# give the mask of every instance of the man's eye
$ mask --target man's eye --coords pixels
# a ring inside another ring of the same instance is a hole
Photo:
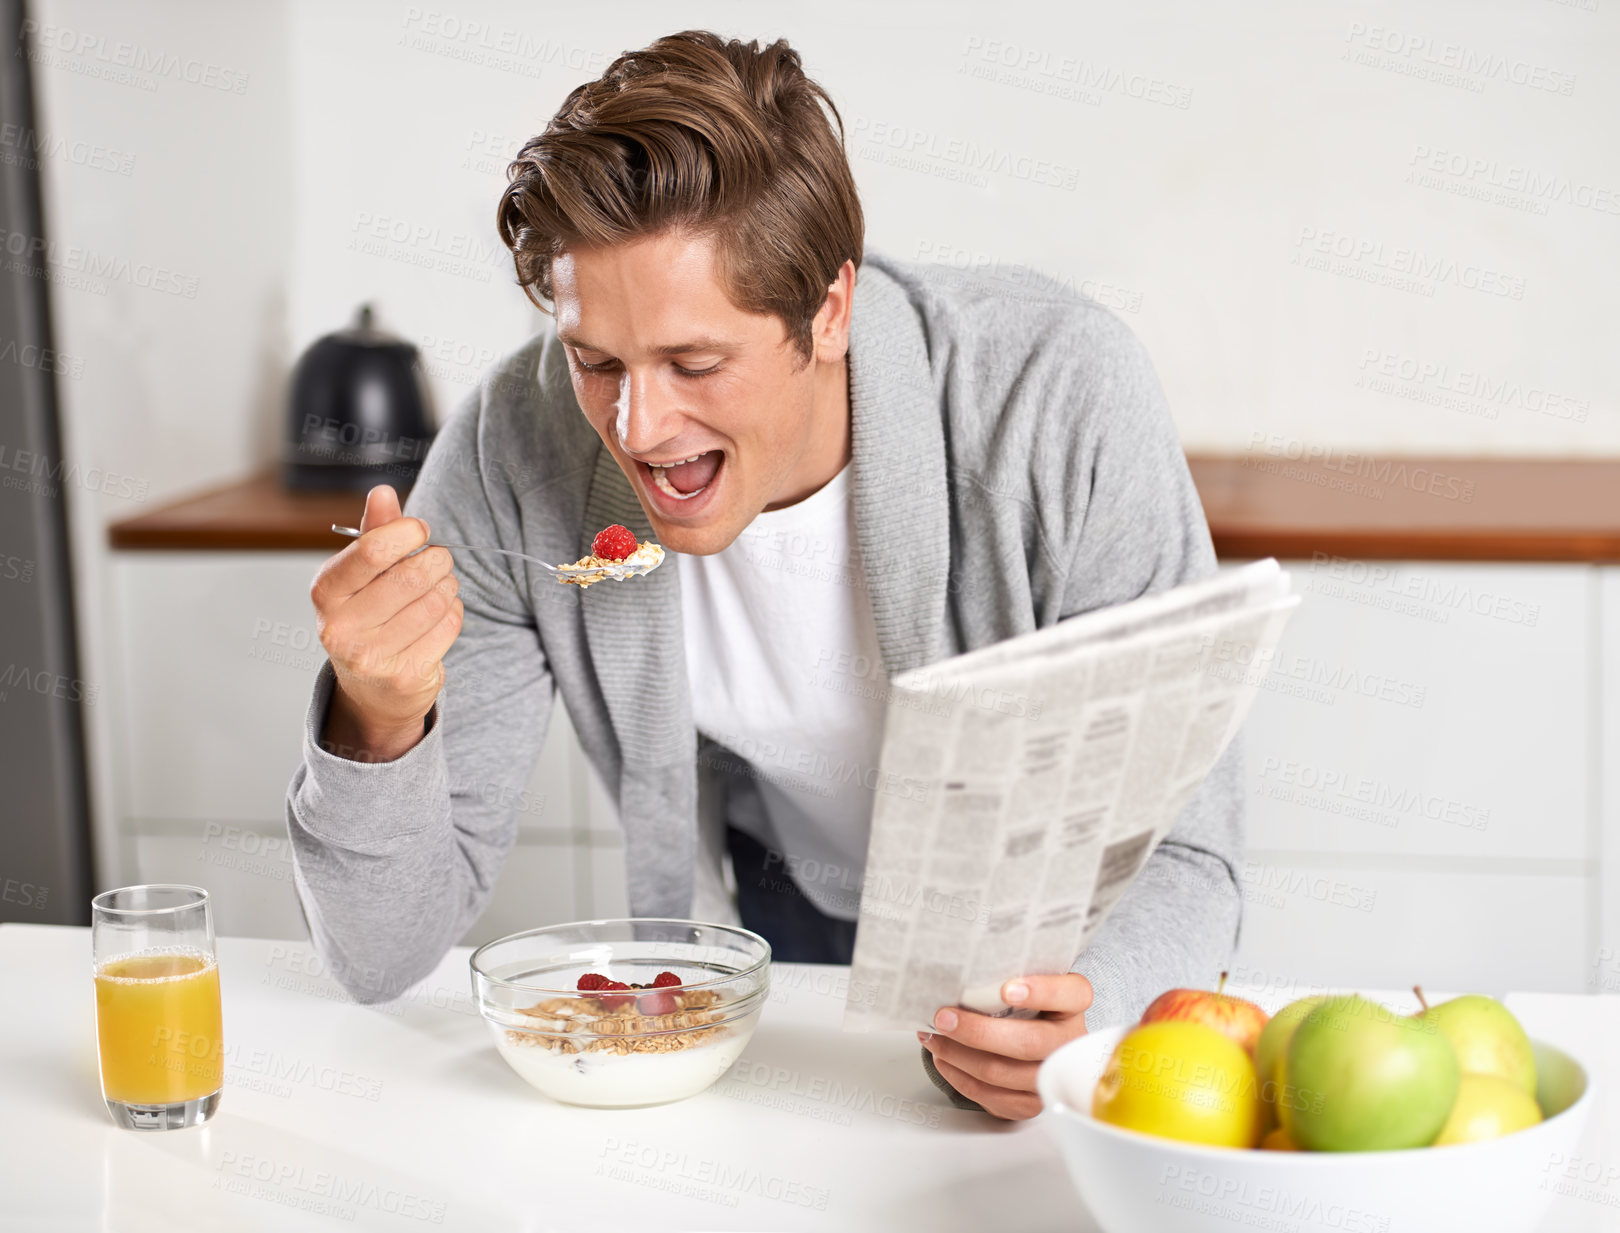
[[[575,360],[581,372],[592,374],[608,373],[618,367],[618,360],[606,359],[592,364],[576,354]],[[696,378],[710,375],[719,371],[722,365],[718,362],[706,368],[694,369],[679,365],[674,365],[675,370],[680,376]]]

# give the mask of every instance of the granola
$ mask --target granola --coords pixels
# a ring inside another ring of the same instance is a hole
[[[651,541],[642,541],[631,555],[621,560],[611,559],[589,554],[572,563],[559,566],[558,581],[566,585],[588,586],[608,578],[623,581],[624,576],[607,572],[608,567],[630,566],[629,575],[646,574],[663,562],[664,552],[661,546]]]
[[[665,1015],[642,1015],[632,999],[612,999],[556,997],[516,1011],[537,1020],[533,1031],[506,1031],[508,1042],[568,1054],[589,1052],[625,1055],[636,1053],[670,1053],[713,1043],[731,1031],[719,1022],[725,1016],[714,1009],[721,996],[714,990],[693,990],[674,993],[678,1009]]]

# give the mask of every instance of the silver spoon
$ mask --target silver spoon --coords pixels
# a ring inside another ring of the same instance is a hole
[[[623,580],[639,574],[645,574],[662,563],[663,555],[661,547],[651,565],[619,563],[602,566],[551,565],[527,554],[486,546],[431,541],[422,548],[434,546],[479,552],[491,552],[523,559],[551,572],[561,584],[586,586],[605,579]],[[332,524],[332,532],[351,538],[357,538],[363,533],[357,528]]]

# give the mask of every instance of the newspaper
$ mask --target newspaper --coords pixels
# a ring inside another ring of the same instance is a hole
[[[1098,611],[898,676],[892,679],[870,839],[844,1029],[929,1028],[933,1012],[945,1004],[1005,1014],[998,987],[1017,975],[1067,972],[1232,739],[1251,705],[1297,597],[1276,561],[1268,559],[1210,579]]]

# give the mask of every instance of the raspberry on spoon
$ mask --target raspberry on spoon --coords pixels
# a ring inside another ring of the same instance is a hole
[[[636,551],[638,543],[635,535],[622,525],[614,524],[604,529],[594,537],[592,545],[592,554],[604,560],[621,561],[631,556]]]

